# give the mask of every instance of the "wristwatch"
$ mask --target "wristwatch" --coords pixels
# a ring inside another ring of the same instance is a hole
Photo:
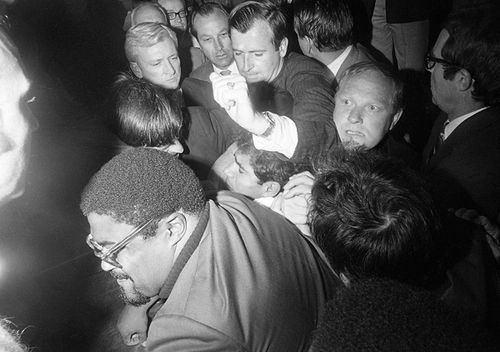
[[[263,133],[259,135],[259,137],[263,137],[265,138],[270,136],[274,129],[276,124],[274,119],[270,113],[266,111],[265,111],[260,114],[268,121],[269,124],[267,128]]]

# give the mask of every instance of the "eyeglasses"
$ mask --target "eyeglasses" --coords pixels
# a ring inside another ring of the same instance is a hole
[[[154,218],[147,221],[134,228],[124,239],[116,243],[110,248],[105,248],[97,242],[96,242],[91,233],[87,236],[86,241],[87,245],[94,251],[94,255],[103,261],[109,264],[118,268],[122,268],[121,264],[118,263],[117,258],[118,253],[123,249],[139,234],[146,228],[151,224],[161,219],[163,217],[157,217],[159,218]]]
[[[174,20],[178,15],[179,19],[188,17],[187,16],[187,11],[185,10],[181,10],[177,12],[167,12],[167,16],[169,20]]]
[[[449,61],[439,58],[432,56],[432,54],[428,53],[425,57],[425,61],[426,69],[429,70],[433,69],[436,63],[439,63],[444,64],[450,66],[457,66],[457,65]]]

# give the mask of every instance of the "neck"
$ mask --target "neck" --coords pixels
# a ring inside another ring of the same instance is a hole
[[[333,62],[335,60],[343,53],[346,48],[341,49],[333,51],[326,51],[322,52],[318,50],[315,51],[312,56],[314,58],[322,63],[327,66]]]
[[[453,120],[459,117],[467,114],[482,108],[486,105],[482,102],[473,100],[462,104],[458,103],[453,110],[453,111],[448,112],[448,120],[452,121]]]

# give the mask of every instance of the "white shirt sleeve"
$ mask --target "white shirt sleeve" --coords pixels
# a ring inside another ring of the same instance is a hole
[[[281,116],[270,112],[267,113],[272,116],[275,122],[275,126],[271,134],[266,137],[261,137],[253,134],[253,140],[254,144],[257,149],[270,151],[279,152],[289,158],[293,156],[298,143],[298,134],[296,125],[291,119],[285,116]]]

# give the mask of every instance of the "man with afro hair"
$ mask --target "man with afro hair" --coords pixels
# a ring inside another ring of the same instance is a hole
[[[331,297],[338,281],[318,249],[284,218],[244,197],[227,192],[218,193],[213,199],[206,200],[199,182],[189,168],[172,155],[150,148],[134,148],[117,155],[94,175],[82,195],[81,208],[91,225],[87,242],[101,262],[102,269],[110,272],[120,286],[124,301],[130,305],[141,306],[156,300],[161,307],[155,313],[148,329],[146,342],[148,351],[186,351],[190,350],[219,351],[307,351],[311,335],[325,301]]]

